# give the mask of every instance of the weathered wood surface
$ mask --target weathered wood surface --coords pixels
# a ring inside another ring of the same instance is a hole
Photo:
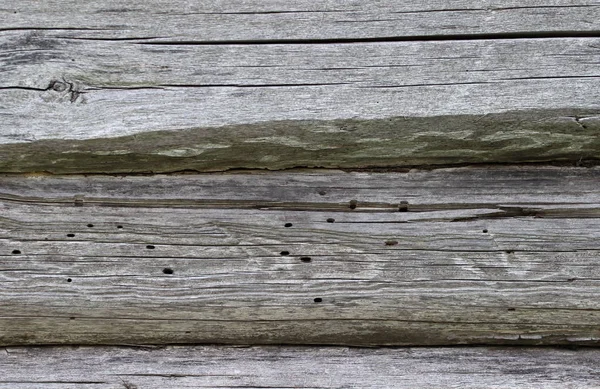
[[[86,177],[2,176],[0,182],[0,344],[123,344],[206,343],[390,345],[506,344],[597,345],[600,338],[599,268],[600,194],[600,168],[509,167],[481,169],[449,169],[400,173],[352,173],[320,171],[292,173],[152,176],[146,177]]]
[[[421,2],[411,1],[357,2],[337,1],[315,2],[257,1],[207,2],[199,6],[173,0],[166,2],[77,2],[23,1],[0,10],[0,172],[48,171],[58,173],[97,172],[164,172],[184,170],[217,171],[235,168],[348,167],[539,161],[579,161],[600,159],[600,74],[597,67],[600,50],[600,1],[499,1]]]
[[[591,349],[573,350],[562,350],[546,348],[511,348],[373,349],[270,347],[235,348],[229,347],[168,347],[161,349],[90,347],[59,347],[55,348],[8,348],[0,351],[0,389],[74,388],[97,389],[232,388],[329,388],[433,388],[497,389],[534,388],[555,389],[572,388],[597,388],[600,380],[599,365],[600,351]]]
[[[393,0],[366,2],[339,0],[312,1],[260,0],[240,0],[201,2],[191,3],[185,0],[152,1],[132,0],[124,1],[80,2],[69,0],[58,2],[30,0],[4,5],[0,12],[3,21],[2,30],[56,30],[67,37],[93,39],[140,39],[174,42],[231,42],[299,40],[371,39],[421,37],[442,38],[449,35],[530,34],[572,34],[576,32],[597,33],[600,16],[600,3],[596,0],[554,0],[542,2],[535,0],[462,0],[458,1],[436,0],[425,2],[414,0]]]

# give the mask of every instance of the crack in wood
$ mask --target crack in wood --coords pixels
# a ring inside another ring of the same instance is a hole
[[[232,40],[188,41],[190,40],[155,40],[147,42],[139,42],[136,44],[147,45],[196,45],[200,46],[221,45],[321,45],[347,44],[368,43],[401,42],[427,42],[460,41],[499,40],[544,39],[594,38],[600,38],[600,30],[592,31],[546,31],[501,33],[469,34],[420,35],[356,38],[309,39]]]

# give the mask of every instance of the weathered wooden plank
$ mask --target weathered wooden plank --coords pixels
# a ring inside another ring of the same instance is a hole
[[[29,177],[5,176],[0,179],[0,344],[74,344],[205,343],[395,345],[502,344],[598,344],[600,311],[596,298],[600,273],[597,262],[600,200],[598,169],[513,167],[486,169],[453,169],[380,174],[334,172],[134,177]]]
[[[59,2],[28,0],[4,6],[0,10],[3,30],[20,29],[25,30],[48,29],[58,30],[63,35],[81,38],[104,39],[137,39],[198,42],[304,40],[418,37],[435,37],[453,35],[550,33],[559,34],[572,34],[578,32],[597,33],[600,19],[600,3],[596,0],[555,0],[542,2],[534,0],[487,0],[483,1],[469,0],[452,1],[438,0],[423,2],[413,0],[362,2],[339,0],[289,2],[284,0],[242,0],[193,3],[184,0],[152,1],[139,0],[90,2],[82,3],[71,0]]]
[[[516,84],[537,79],[589,78],[598,75],[595,63],[600,45],[600,38],[497,39],[401,42],[364,42],[320,45],[307,43],[288,44],[206,45],[154,45],[125,41],[80,41],[63,37],[52,31],[33,33],[19,30],[1,33],[0,40],[3,50],[1,88],[22,87],[46,89],[53,80],[59,81],[63,78],[87,94],[80,96],[77,102],[81,102],[99,88],[128,89],[145,88],[164,89],[180,87],[197,88],[271,87],[270,94],[286,86],[335,86],[348,85],[365,89],[364,94],[375,88],[408,88],[471,85]],[[466,111],[456,98],[458,113],[442,106],[411,108],[398,107],[400,114],[420,114],[441,115],[476,112]],[[53,90],[68,86],[56,84],[51,91],[60,96],[66,90]],[[492,108],[484,113],[497,112]],[[231,121],[224,124],[234,124],[239,121]],[[53,95],[47,93],[46,101]]]
[[[389,349],[264,347],[239,348],[207,346],[159,348],[58,347],[50,348],[6,348],[0,354],[0,388],[12,389],[65,388],[123,388],[127,389],[156,388],[350,388],[446,388],[450,387],[471,388],[596,388],[599,379],[598,368],[599,351],[593,349],[567,350],[544,348],[449,348],[433,349],[423,348]]]
[[[235,168],[348,167],[543,161],[582,161],[599,159],[597,137],[600,126],[598,57],[599,3],[556,1],[542,6],[537,2],[458,2],[450,8],[442,2],[382,2],[378,5],[341,2],[287,4],[283,2],[236,2],[194,6],[175,1],[114,7],[106,4],[54,4],[44,1],[28,3],[28,13],[7,8],[0,10],[8,24],[0,34],[0,172],[48,171],[58,173],[97,172],[166,172],[182,170],[219,171]]]

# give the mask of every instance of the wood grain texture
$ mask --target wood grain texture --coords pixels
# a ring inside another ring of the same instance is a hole
[[[508,167],[480,169],[413,170],[407,173],[368,173],[320,172],[122,177],[96,176],[85,177],[3,176],[0,180],[0,344],[141,344],[196,343],[389,345],[512,344],[525,345],[597,345],[599,340],[598,263],[600,216],[599,168]]]
[[[269,347],[237,348],[213,347],[115,348],[104,347],[8,348],[0,351],[0,389],[59,389],[80,388],[89,389],[238,388],[340,388],[427,388],[438,389],[452,387],[471,389],[596,388],[599,379],[598,368],[599,351],[591,349],[574,351],[545,348],[455,348],[430,349],[426,348],[384,349]]]
[[[598,160],[600,121],[598,57],[600,50],[600,5],[599,1],[507,2],[441,2],[388,1],[365,3],[341,1],[312,2],[254,1],[213,2],[199,6],[173,0],[166,2],[102,2],[81,4],[73,2],[27,1],[0,10],[5,27],[0,32],[0,172],[106,173],[196,171],[220,171],[238,168],[283,169],[297,167],[348,167],[429,165],[473,163]]]
[[[541,2],[536,0],[461,0],[457,1],[435,0],[424,3],[416,0],[378,0],[367,3],[358,1],[330,0],[315,2],[304,0],[292,2],[281,0],[241,0],[192,3],[184,0],[152,1],[132,0],[123,1],[81,2],[69,0],[59,2],[26,0],[11,4],[7,4],[0,9],[3,30],[26,30],[47,29],[56,30],[66,36],[91,39],[136,39],[196,42],[306,40],[424,37],[437,38],[450,35],[517,34],[553,33],[560,34],[580,32],[597,33],[600,19],[600,3],[596,0],[553,0]]]

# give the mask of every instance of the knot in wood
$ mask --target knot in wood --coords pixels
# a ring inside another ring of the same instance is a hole
[[[51,89],[57,92],[63,92],[69,89],[69,85],[66,83],[59,81],[53,81],[51,84],[50,89]]]

